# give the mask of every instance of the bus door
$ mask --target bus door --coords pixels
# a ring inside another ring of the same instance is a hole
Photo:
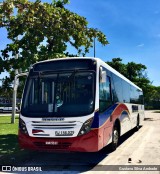
[[[105,80],[102,81],[100,77],[99,90],[99,120],[101,127],[102,125],[103,141],[103,146],[107,145],[107,143],[110,137],[111,137],[112,131],[112,123],[110,119],[110,113],[109,109],[112,105],[112,96],[111,79],[107,74],[105,71],[106,78],[105,76]]]

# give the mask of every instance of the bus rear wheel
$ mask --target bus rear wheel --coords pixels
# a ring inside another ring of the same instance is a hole
[[[117,127],[115,124],[112,134],[112,145],[111,146],[113,151],[116,150],[117,146],[118,146],[119,136],[119,132]]]

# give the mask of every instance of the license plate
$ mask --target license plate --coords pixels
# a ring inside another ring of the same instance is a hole
[[[58,145],[58,142],[52,141],[48,141],[44,143],[47,145]]]
[[[55,136],[72,136],[74,133],[74,131],[55,131]]]

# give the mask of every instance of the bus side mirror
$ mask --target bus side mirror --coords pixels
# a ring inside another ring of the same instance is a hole
[[[100,67],[100,82],[102,83],[106,83],[106,71],[104,71],[103,72],[102,67]]]

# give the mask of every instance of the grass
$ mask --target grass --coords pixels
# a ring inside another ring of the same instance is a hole
[[[1,140],[0,147],[0,155],[13,153],[13,152],[17,151],[18,147],[17,135],[18,133],[18,117],[15,118],[15,124],[11,124],[11,117],[7,116],[0,116],[0,142]]]
[[[15,124],[11,124],[11,116],[0,116],[0,164],[13,164],[13,159],[15,162],[15,159],[19,161],[29,152],[25,150],[21,150],[18,145],[18,126],[19,120],[17,116],[15,119]]]

